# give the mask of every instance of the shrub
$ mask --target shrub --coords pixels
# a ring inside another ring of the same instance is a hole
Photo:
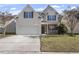
[[[57,28],[58,28],[58,34],[64,34],[68,32],[66,31],[68,31],[66,26],[64,24],[60,24]]]

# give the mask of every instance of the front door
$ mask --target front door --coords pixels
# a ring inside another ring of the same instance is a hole
[[[41,29],[42,34],[46,34],[47,32],[47,25],[43,25],[42,24]]]

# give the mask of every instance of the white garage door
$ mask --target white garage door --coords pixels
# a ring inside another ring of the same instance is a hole
[[[28,27],[22,27],[18,30],[18,34],[31,35],[40,35],[41,33],[40,27],[36,26],[30,26]]]
[[[26,32],[26,34],[38,34],[39,31],[37,27],[27,27]]]

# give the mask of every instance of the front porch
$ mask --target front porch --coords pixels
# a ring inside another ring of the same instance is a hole
[[[57,28],[56,30],[57,25],[55,24],[42,24],[41,27],[41,34],[56,34],[57,32]]]

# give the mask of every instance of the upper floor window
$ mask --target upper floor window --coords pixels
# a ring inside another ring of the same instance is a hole
[[[56,20],[56,15],[48,15],[47,20],[49,21]]]
[[[24,12],[24,18],[33,18],[33,12]]]

